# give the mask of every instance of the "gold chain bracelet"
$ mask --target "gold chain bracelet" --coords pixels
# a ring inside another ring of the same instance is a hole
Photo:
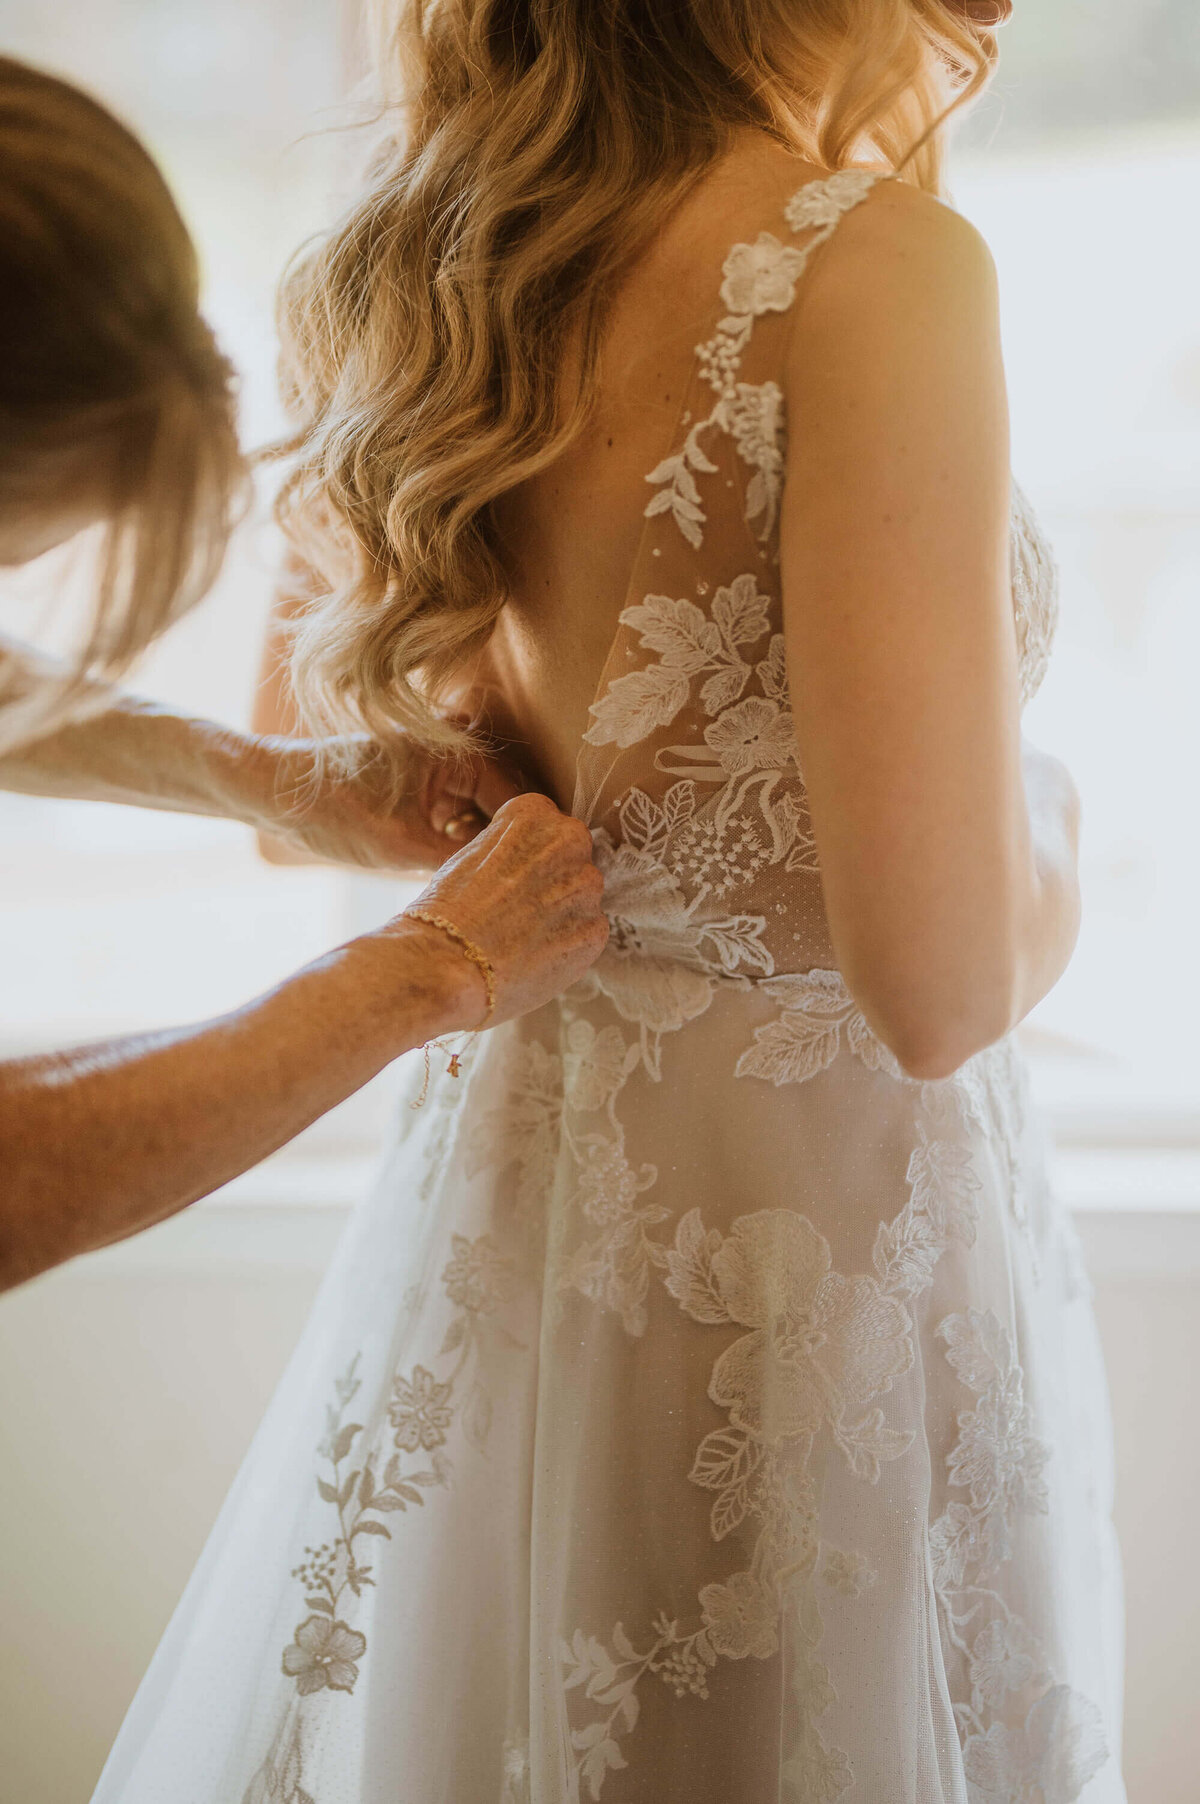
[[[418,907],[413,907],[404,911],[406,916],[432,927],[450,938],[479,971],[485,985],[486,1003],[484,1014],[477,1030],[482,1031],[489,1023],[495,1009],[495,969],[486,953],[472,940],[452,923],[442,916]],[[436,1046],[445,1053],[445,1048],[440,1040],[424,1042],[424,1082],[419,1096],[410,1106],[415,1109],[422,1107],[427,1097],[430,1080],[430,1046]],[[447,1052],[449,1076],[457,1078],[460,1071],[460,1054],[456,1051]]]

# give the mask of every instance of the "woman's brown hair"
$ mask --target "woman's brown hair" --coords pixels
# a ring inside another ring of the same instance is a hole
[[[673,207],[747,128],[830,170],[866,161],[936,193],[940,185],[942,122],[984,84],[996,52],[991,34],[970,23],[962,0],[376,0],[386,133],[367,191],[329,236],[295,266],[284,286],[281,319],[286,377],[299,426],[296,462],[282,496],[283,519],[323,576],[327,592],[300,617],[291,674],[301,706],[312,721],[386,741],[404,728],[433,748],[455,750],[463,735],[431,705],[488,638],[506,598],[505,572],[490,514],[493,500],[555,459],[581,427],[594,393],[598,348],[613,288]]]
[[[0,56],[0,511],[42,511],[82,499],[105,524],[95,604],[69,687],[78,688],[85,677],[113,677],[207,590],[217,573],[247,478],[237,439],[233,373],[200,314],[196,251],[166,183],[146,149],[108,110],[70,83]]]

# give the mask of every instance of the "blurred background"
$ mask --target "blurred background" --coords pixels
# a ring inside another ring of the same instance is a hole
[[[1062,567],[1062,626],[1052,672],[1027,718],[1030,736],[1068,761],[1085,795],[1085,927],[1072,968],[1027,1029],[1038,1090],[1056,1136],[1056,1181],[1079,1218],[1092,1268],[1117,1415],[1118,1515],[1129,1584],[1128,1780],[1132,1804],[1192,1804],[1200,1746],[1194,1657],[1200,1618],[1192,1523],[1200,1450],[1187,1384],[1200,1359],[1200,1061],[1195,934],[1200,881],[1195,795],[1200,757],[1200,10],[1189,0],[1018,0],[995,88],[956,140],[953,197],[991,242],[1001,274],[1016,471],[1056,542]],[[228,1191],[145,1237],[75,1265],[0,1301],[0,1758],[5,1795],[33,1804],[85,1804],[106,1750],[288,1353],[347,1210],[366,1185],[390,1087],[385,1080]],[[79,79],[124,114],[160,156],[204,253],[209,313],[244,376],[244,432],[252,444],[276,433],[272,291],[287,256],[327,219],[358,163],[349,96],[358,66],[351,0],[0,0],[0,48]],[[224,823],[0,795],[0,1049],[10,1052],[213,1014],[397,905],[394,884],[320,869],[266,868],[245,831]],[[234,723],[247,720],[278,545],[263,508],[241,533],[216,594],[147,663],[139,688]],[[3,581],[0,622],[15,633],[54,631],[52,602],[71,577],[60,558]]]

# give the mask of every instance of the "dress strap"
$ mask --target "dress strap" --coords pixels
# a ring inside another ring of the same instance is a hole
[[[848,168],[806,184],[797,191],[785,205],[784,216],[793,233],[811,229],[814,234],[802,252],[805,257],[831,236],[841,219],[863,201],[879,181],[893,179],[884,172],[862,168]]]

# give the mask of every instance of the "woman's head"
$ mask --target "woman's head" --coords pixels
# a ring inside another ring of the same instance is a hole
[[[314,551],[332,593],[312,607],[299,626],[293,672],[302,706],[328,724],[382,736],[401,725],[435,746],[456,743],[430,704],[487,639],[506,596],[505,570],[489,512],[495,498],[552,460],[580,427],[590,402],[606,305],[616,282],[687,189],[747,130],[761,132],[821,167],[879,164],[932,191],[940,187],[941,125],[951,111],[983,85],[995,55],[992,33],[969,14],[986,0],[377,0],[379,58],[389,130],[361,203],[289,274],[282,301],[285,368],[297,417],[299,462],[284,491],[284,518]]]
[[[79,674],[114,675],[207,589],[216,573],[245,476],[236,434],[232,373],[199,313],[195,250],[166,184],[146,150],[110,113],[76,87],[0,56],[0,562],[21,563],[89,524],[104,522],[105,542],[90,629],[79,655]]]

